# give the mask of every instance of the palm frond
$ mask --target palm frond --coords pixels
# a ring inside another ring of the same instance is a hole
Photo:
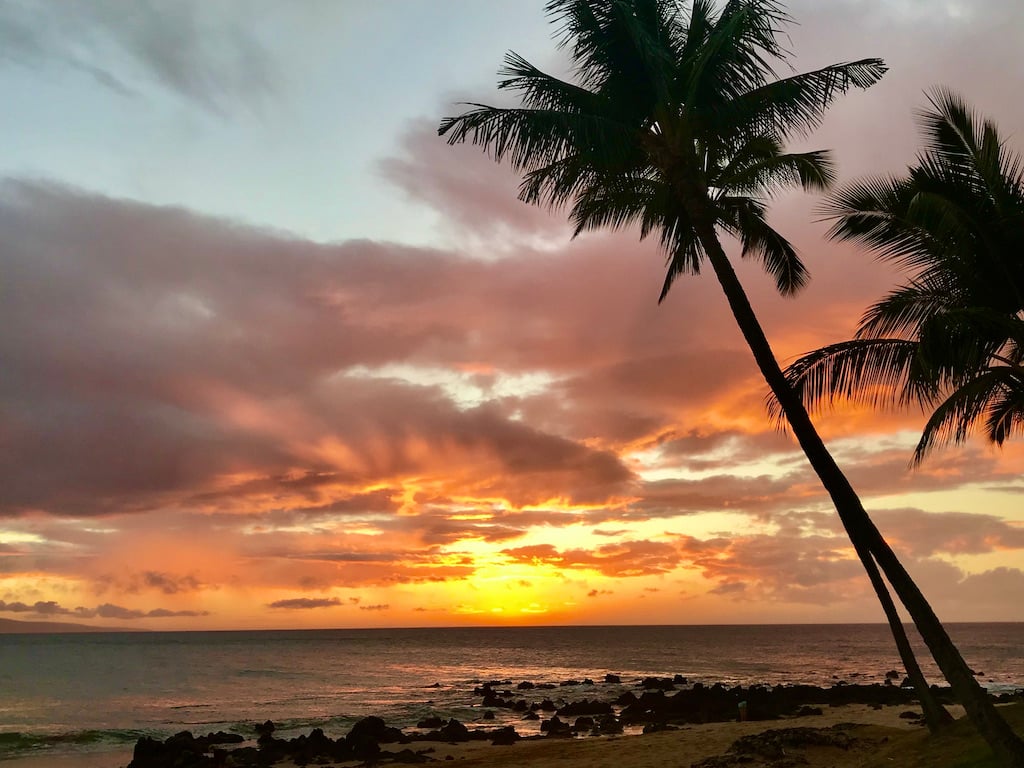
[[[511,51],[506,54],[503,66],[498,71],[499,78],[498,88],[515,92],[520,94],[523,106],[529,109],[546,110],[561,110],[576,113],[600,115],[609,108],[608,102],[597,94],[573,83],[567,82],[543,72],[518,54]]]
[[[927,96],[934,109],[918,111],[918,117],[925,139],[926,156],[930,155],[938,159],[943,167],[981,182],[975,189],[992,196],[1003,186],[1000,170],[1001,147],[996,127],[991,121],[983,120],[970,109],[962,98],[947,90],[940,89]]]
[[[1012,436],[1020,431],[1024,425],[1024,380],[1019,369],[1008,376],[1007,380],[990,401],[987,416],[985,421],[986,433],[989,440],[997,445],[1001,445]]]
[[[993,366],[979,373],[955,390],[937,407],[928,420],[914,454],[913,463],[919,465],[935,447],[945,444],[963,442],[979,421],[985,420],[987,438],[1000,445],[1024,422],[1024,378],[1020,369],[1003,366]]]
[[[661,237],[662,245],[669,254],[666,267],[666,275],[658,299],[659,304],[663,302],[677,277],[683,274],[700,274],[700,266],[704,256],[703,247],[696,235],[691,224],[684,213],[680,211],[677,215],[664,223]]]
[[[663,186],[652,180],[633,177],[614,176],[610,177],[591,178],[575,197],[570,216],[574,226],[574,236],[584,231],[605,228],[618,229],[633,223],[641,222],[641,237],[646,237],[651,229],[663,227],[665,222],[666,194]]]
[[[763,136],[744,143],[725,167],[711,178],[711,185],[728,191],[730,195],[743,194],[766,196],[782,189],[799,187],[807,191],[823,191],[829,188],[835,180],[835,166],[828,151],[816,151],[801,153],[783,154],[777,142]]]
[[[918,349],[915,342],[903,339],[856,339],[830,345],[802,356],[785,370],[786,379],[808,409],[814,411],[833,406],[840,401],[861,402],[876,407],[903,400],[906,395],[905,384],[916,361]],[[775,420],[782,420],[781,408],[773,399],[769,404],[769,410]],[[917,397],[927,400],[928,392],[917,392]]]
[[[947,310],[950,292],[955,290],[955,281],[940,279],[947,276],[938,275],[931,282],[910,280],[867,308],[856,330],[856,339],[894,337],[911,338],[920,333],[922,327],[933,318]]]
[[[618,162],[625,151],[635,148],[625,127],[599,116],[554,110],[500,108],[478,104],[469,104],[474,108],[456,117],[444,118],[439,127],[439,135],[446,136],[449,144],[468,142],[483,147],[496,161],[507,160],[515,170],[532,171],[576,153],[587,153],[590,163],[612,165]]]
[[[713,124],[723,129],[742,134],[769,134],[783,139],[793,136],[804,136],[820,125],[827,109],[836,98],[853,88],[866,89],[880,80],[889,69],[881,59],[868,58],[857,61],[842,63],[762,84],[727,101],[710,106]]]
[[[707,107],[734,99],[763,85],[775,76],[774,63],[783,60],[788,53],[779,42],[780,32],[790,20],[779,3],[772,0],[730,0],[710,25],[700,46],[692,50],[692,56],[687,60],[686,77],[682,90],[684,101],[689,107]]]
[[[828,233],[829,239],[858,242],[868,248],[881,260],[893,261],[900,266],[911,268],[931,262],[930,255],[942,247],[941,241],[909,218],[907,213],[917,192],[908,180],[894,177],[870,177],[845,185],[833,194],[818,208],[824,219],[835,221]]]
[[[551,0],[546,7],[549,16],[559,20],[560,45],[567,47],[571,45],[576,74],[582,87],[601,92],[635,114],[648,113],[667,84],[663,77],[666,63],[671,63],[671,39],[666,30],[666,22],[671,22],[675,14],[672,4],[658,0]]]
[[[783,295],[793,295],[803,287],[809,278],[807,270],[792,244],[768,224],[765,218],[765,209],[763,205],[749,198],[737,197],[726,197],[719,201],[719,224],[742,243],[742,257],[759,259],[766,270],[775,280],[777,290]]]

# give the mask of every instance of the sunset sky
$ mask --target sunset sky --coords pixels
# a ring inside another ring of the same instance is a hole
[[[665,256],[631,232],[571,237],[563,217],[518,203],[515,177],[472,147],[449,147],[435,135],[438,122],[465,101],[495,101],[496,72],[508,48],[556,74],[566,69],[539,0],[61,1],[0,4],[0,361],[0,618],[71,621],[126,628],[193,629],[518,624],[630,624],[879,621],[883,618],[827,499],[789,436],[775,430],[765,415],[765,388],[712,276],[680,279],[658,307]],[[879,86],[843,97],[806,146],[834,148],[842,179],[905,168],[918,146],[913,114],[937,84],[959,91],[1024,153],[1024,4],[1016,0],[801,0],[788,4],[796,69],[879,55],[891,68]],[[1024,620],[1024,440],[996,451],[979,440],[937,452],[917,471],[908,467],[923,415],[846,409],[816,420],[874,518],[945,620]],[[811,196],[789,195],[774,202],[772,220],[802,250],[813,280],[799,297],[781,300],[753,264],[739,270],[780,360],[849,336],[864,308],[899,277],[856,248],[827,243]]]

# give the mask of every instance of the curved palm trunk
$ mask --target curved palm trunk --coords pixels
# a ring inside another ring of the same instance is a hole
[[[786,381],[740,282],[716,235],[712,218],[704,205],[698,204],[687,208],[700,241],[722,287],[734,316],[766,381],[778,400],[801,447],[830,497],[858,555],[863,551],[874,558],[910,615],[943,674],[973,723],[1003,764],[1009,768],[1024,768],[1024,743],[998,713],[984,689],[980,686],[925,598],[867,514],[853,488],[824,445],[802,403]]]

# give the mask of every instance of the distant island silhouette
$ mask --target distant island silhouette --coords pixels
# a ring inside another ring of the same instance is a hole
[[[144,632],[149,630],[138,628],[128,629],[117,627],[94,626],[70,622],[26,621],[0,618],[0,634],[64,633],[115,632]]]

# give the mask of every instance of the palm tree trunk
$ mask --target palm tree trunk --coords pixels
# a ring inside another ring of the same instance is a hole
[[[802,403],[786,381],[740,282],[715,233],[713,219],[704,204],[686,207],[700,241],[722,287],[734,316],[767,383],[778,400],[801,447],[830,497],[855,548],[872,555],[906,608],[958,701],[964,706],[970,719],[1006,768],[1024,768],[1024,743],[998,713],[984,689],[980,686],[925,598],[867,514],[856,493],[824,445]]]
[[[917,694],[923,713],[926,724],[932,734],[936,734],[940,732],[953,721],[953,717],[938,701],[928,684],[918,663],[895,605],[872,556],[861,548],[855,545],[856,550],[887,618],[888,623],[906,672]]]

